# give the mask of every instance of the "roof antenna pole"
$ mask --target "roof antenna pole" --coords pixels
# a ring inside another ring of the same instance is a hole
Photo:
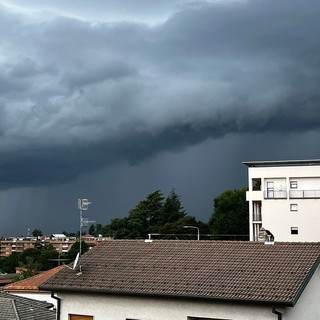
[[[87,211],[88,210],[88,206],[92,203],[87,200],[89,199],[83,199],[79,198],[78,201],[78,208],[80,212],[80,222],[79,241],[79,260],[80,260],[82,252],[82,227],[86,225],[90,222],[95,222],[93,221],[88,221],[88,219],[83,218],[83,211]],[[81,263],[79,263],[80,272],[81,274]]]

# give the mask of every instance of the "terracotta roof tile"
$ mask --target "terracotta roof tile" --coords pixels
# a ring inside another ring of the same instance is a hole
[[[108,293],[174,296],[213,299],[229,299],[243,301],[257,301],[293,305],[299,297],[306,282],[313,273],[319,263],[320,243],[277,243],[270,245],[253,242],[203,241],[155,241],[148,243],[141,241],[124,241],[119,240],[104,242],[84,255],[81,260],[82,274],[77,276],[78,270],[73,270],[66,268],[47,281],[41,288],[49,290],[62,291],[82,291]]]
[[[49,279],[54,275],[63,269],[65,266],[62,265],[49,270],[48,270],[36,275],[23,280],[8,284],[9,285],[3,286],[1,290],[10,292],[14,291],[29,290],[39,290],[39,286],[46,282]]]

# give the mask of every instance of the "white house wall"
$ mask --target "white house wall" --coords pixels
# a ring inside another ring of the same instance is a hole
[[[128,319],[143,320],[188,320],[188,317],[196,317],[223,320],[276,320],[276,315],[272,313],[272,306],[258,306],[242,304],[234,304],[210,302],[202,302],[198,301],[149,298],[137,297],[113,296],[92,295],[78,294],[64,294],[62,293],[58,295],[62,299],[61,306],[61,320],[69,320],[69,314],[84,315],[94,316],[93,320],[124,320]],[[305,317],[304,320],[310,320]]]
[[[308,284],[302,295],[298,301],[294,308],[288,308],[283,316],[283,320],[320,320],[320,309],[319,305],[320,297],[320,267],[318,269]]]
[[[50,292],[40,293],[24,293],[8,292],[8,293],[19,296],[27,298],[36,300],[50,303],[54,305],[54,308],[56,308],[57,304],[57,300],[52,298],[51,299],[51,294]]]

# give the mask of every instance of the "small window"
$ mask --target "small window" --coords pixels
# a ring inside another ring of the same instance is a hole
[[[298,212],[298,204],[290,204],[290,211],[296,212],[297,210]]]
[[[253,178],[252,181],[252,190],[255,191],[261,191],[261,178]]]
[[[69,314],[69,320],[93,320],[93,316],[81,315]]]
[[[220,319],[216,318],[210,318],[196,317],[188,317],[188,320],[227,320],[229,319],[224,319],[218,318]]]
[[[229,319],[213,318],[195,317],[189,317],[188,315],[188,320],[231,320]]]
[[[291,234],[294,235],[298,235],[298,227],[291,227]]]
[[[298,187],[298,182],[296,181],[290,181],[290,188],[293,189],[297,189]]]

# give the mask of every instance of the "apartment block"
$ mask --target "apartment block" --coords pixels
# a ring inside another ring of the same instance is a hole
[[[50,244],[61,254],[67,253],[71,248],[73,244],[77,241],[77,237],[68,237],[62,234],[54,234],[50,236],[36,237],[12,237],[6,238],[1,240],[0,258],[9,256],[14,252],[22,252],[29,248],[35,248]],[[95,237],[88,235],[82,236],[82,240],[86,242],[89,248],[90,249],[95,246],[101,241],[110,240],[110,238],[102,237]]]
[[[320,241],[320,159],[312,160],[261,161],[255,161],[243,162],[248,168],[248,181],[249,189],[246,195],[249,206],[250,236],[250,241],[258,241],[263,229],[268,230],[274,237],[276,241],[283,241],[316,242]]]

